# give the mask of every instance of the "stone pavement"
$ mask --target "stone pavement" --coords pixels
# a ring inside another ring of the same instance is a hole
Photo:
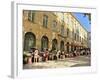
[[[43,69],[50,68],[60,68],[73,67],[77,67],[86,66],[90,66],[91,65],[90,62],[91,64],[91,59],[90,55],[86,56],[79,56],[71,58],[61,59],[56,61],[52,60],[54,61],[41,62],[30,64],[26,64],[22,67],[25,69],[42,69],[45,68]]]

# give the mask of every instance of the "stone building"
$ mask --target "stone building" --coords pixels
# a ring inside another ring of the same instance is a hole
[[[29,51],[31,47],[32,48],[35,47],[42,51],[46,48],[48,48],[50,50],[63,50],[68,51],[66,52],[72,51],[76,49],[86,48],[88,47],[87,44],[87,34],[88,32],[80,23],[73,15],[71,12],[59,12],[43,11],[37,11],[27,10],[23,10],[23,45],[24,51]]]

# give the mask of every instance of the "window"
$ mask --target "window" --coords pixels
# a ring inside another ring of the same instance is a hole
[[[44,49],[48,49],[48,44],[49,42],[48,37],[44,36],[41,38],[41,50],[44,51]]]
[[[53,21],[53,24],[52,25],[54,29],[57,25],[57,23],[54,19]]]
[[[64,24],[64,13],[62,11],[62,21]]]
[[[65,23],[68,24],[68,13],[66,13],[65,18]]]
[[[71,28],[72,26],[72,24],[71,15],[69,15],[69,24]]]
[[[32,22],[34,22],[35,15],[35,11],[29,11],[28,14],[28,20]]]
[[[75,41],[77,38],[76,32],[74,38],[75,36]]]
[[[67,35],[69,38],[69,29],[67,29]]]
[[[61,35],[64,35],[64,26],[62,24],[61,29]]]
[[[29,51],[31,48],[35,47],[36,43],[36,37],[33,33],[29,32],[28,31],[25,35],[24,44],[24,49],[25,51]]]
[[[81,38],[81,43],[82,41],[82,36]]]
[[[54,30],[58,30],[56,29],[57,25],[57,22],[54,20],[53,19],[52,28]]]
[[[72,39],[74,39],[74,30],[72,30]]]
[[[82,37],[82,44],[84,42]]]
[[[79,41],[79,34],[77,34],[77,41]]]
[[[57,45],[58,47],[57,43],[57,39],[53,39],[52,42],[52,50],[57,50]]]
[[[79,29],[77,27],[76,32],[76,40],[79,41]]]
[[[64,49],[64,41],[61,41],[60,44],[60,50],[63,51]]]
[[[69,42],[67,42],[67,51],[69,54]]]
[[[47,29],[48,21],[48,17],[49,16],[45,15],[43,17],[43,27],[46,27]]]
[[[81,36],[80,38],[80,43],[81,41]]]

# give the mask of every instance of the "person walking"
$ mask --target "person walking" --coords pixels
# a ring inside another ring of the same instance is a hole
[[[44,60],[48,61],[48,58],[49,52],[47,48],[45,51],[45,57],[46,59]]]
[[[61,52],[62,51],[58,50],[56,55],[57,57],[57,61],[59,58],[59,56]]]
[[[34,53],[34,62],[38,62],[39,54],[39,52],[37,48]]]

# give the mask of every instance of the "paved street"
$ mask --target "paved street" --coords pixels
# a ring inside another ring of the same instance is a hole
[[[90,66],[91,60],[90,55],[86,56],[79,56],[72,58],[68,58],[55,61],[53,60],[54,61],[41,62],[30,64],[26,64],[22,67],[25,69],[41,69],[45,68],[43,69],[48,68],[60,68],[73,67],[79,67],[86,66]]]

